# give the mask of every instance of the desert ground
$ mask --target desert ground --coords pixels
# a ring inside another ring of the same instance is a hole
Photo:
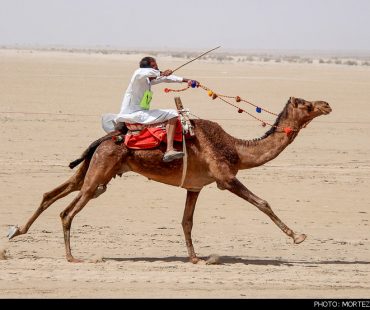
[[[200,257],[219,256],[219,265],[189,264],[181,223],[186,194],[185,190],[154,182],[134,173],[128,173],[111,181],[105,194],[89,203],[76,217],[72,225],[72,250],[75,256],[87,262],[76,264],[66,262],[61,222],[59,214],[74,197],[75,193],[57,202],[41,215],[27,234],[8,241],[6,237],[8,225],[23,225],[40,203],[43,194],[65,181],[72,173],[67,164],[78,157],[88,144],[104,134],[99,120],[103,113],[119,111],[123,94],[142,54],[117,55],[18,50],[0,50],[0,189],[0,298],[67,298],[310,298],[370,298],[370,204],[369,199],[370,157],[370,67],[323,64],[197,61],[177,72],[181,76],[196,79],[217,92],[240,96],[277,113],[281,111],[290,96],[329,102],[333,110],[332,114],[317,118],[301,131],[295,141],[274,160],[260,167],[239,172],[238,177],[252,191],[269,202],[276,214],[292,229],[309,235],[304,243],[295,245],[257,208],[226,191],[221,191],[213,184],[203,189],[198,200],[194,218],[193,239],[196,251]],[[196,116],[218,122],[229,134],[246,139],[261,137],[266,130],[256,121],[217,100],[212,101],[202,89],[196,89],[181,93],[182,102]],[[174,108],[173,94],[164,94],[164,84],[154,87],[153,107]],[[157,57],[161,69],[178,67],[185,59],[166,57]],[[261,114],[269,123],[275,120],[267,114]]]

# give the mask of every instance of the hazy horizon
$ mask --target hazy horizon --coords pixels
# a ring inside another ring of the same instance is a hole
[[[0,0],[1,7],[0,16],[0,46],[74,47],[83,48],[103,47],[115,49],[140,50],[146,49],[165,50],[200,50],[222,45],[224,51],[307,51],[370,52],[370,1],[328,0],[323,1],[283,0],[279,1],[265,0],[230,0],[226,2],[218,0],[189,0],[183,3],[177,3],[167,0],[160,0],[155,3],[145,0],[133,2],[125,2],[117,0],[52,0]]]

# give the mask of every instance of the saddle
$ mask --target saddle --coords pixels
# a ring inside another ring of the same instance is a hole
[[[167,142],[167,138],[166,127],[167,122],[163,122],[165,123],[160,123],[148,125],[138,124],[134,124],[124,123],[128,129],[124,139],[124,143],[128,148],[135,149],[150,149],[158,147],[162,142],[165,143]],[[183,128],[180,119],[177,120],[174,141],[178,142],[182,142],[183,138]]]
[[[117,143],[124,143],[129,149],[150,149],[158,147],[162,143],[167,143],[167,136],[166,129],[167,121],[164,122],[146,125],[138,123],[133,124],[127,123],[122,123],[116,124],[115,129],[119,131],[122,134],[113,136],[112,139]],[[189,111],[183,108],[180,98],[176,96],[175,101],[179,115],[176,126],[174,138],[174,142],[183,142],[183,136],[186,140],[195,136],[189,117]]]

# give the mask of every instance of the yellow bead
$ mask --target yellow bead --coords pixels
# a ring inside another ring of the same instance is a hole
[[[213,91],[209,90],[208,93],[208,94],[211,98],[213,94]]]

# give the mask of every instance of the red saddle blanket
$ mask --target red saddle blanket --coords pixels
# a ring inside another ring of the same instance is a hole
[[[165,127],[148,127],[141,130],[139,134],[133,134],[129,132],[125,135],[125,139],[124,143],[128,148],[135,149],[149,149],[158,147],[162,142],[167,143],[167,135]],[[175,132],[174,141],[182,142],[182,124],[178,118]]]

